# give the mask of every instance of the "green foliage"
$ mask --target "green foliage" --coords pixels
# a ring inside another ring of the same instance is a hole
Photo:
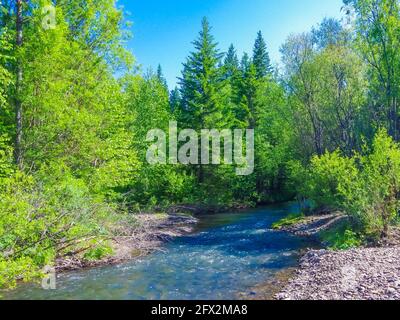
[[[363,244],[363,240],[361,236],[353,231],[347,223],[342,223],[332,228],[322,232],[319,235],[322,242],[326,244],[331,250],[346,250],[359,247]]]
[[[265,41],[262,35],[261,31],[259,31],[254,45],[253,54],[253,62],[255,66],[257,77],[259,79],[260,79],[267,76],[268,75],[272,75],[273,69],[271,65],[269,55]]]
[[[350,158],[342,157],[338,151],[332,153],[327,153],[320,157],[316,156],[312,159],[307,187],[308,189],[307,196],[315,202],[318,207],[323,206],[327,206],[333,208],[341,208],[345,200],[344,195],[340,192],[340,188],[345,182],[355,180],[359,174],[355,164],[355,160]]]
[[[2,180],[3,179],[9,177],[13,172],[13,167],[12,150],[9,139],[7,136],[3,135],[0,134],[0,184]]]
[[[397,71],[400,64],[400,5],[398,1],[394,0],[381,0],[377,1],[365,0],[344,0],[345,4],[352,6],[355,12],[356,18],[354,26],[355,30],[355,44],[358,51],[364,58],[365,63],[368,68],[369,80],[367,85],[370,91],[370,105],[377,106],[368,110],[368,121],[372,121],[375,127],[382,127],[386,128],[389,134],[397,141],[400,137],[399,128],[399,122],[397,108],[397,102],[400,96],[400,92],[398,88],[400,81],[400,73]]]
[[[78,251],[88,245],[93,238],[108,235],[107,224],[111,223],[112,209],[93,198],[89,193],[82,180],[74,179],[66,168],[57,168],[59,172],[50,172],[51,168],[39,173],[40,181],[34,178],[18,172],[10,178],[3,179],[0,188],[1,195],[0,202],[0,263],[6,268],[10,267],[11,274],[3,274],[0,280],[5,286],[14,284],[13,280],[9,283],[8,277],[30,279],[39,275],[42,267],[46,265],[53,265],[55,257],[62,257]]]
[[[294,146],[301,154],[309,158],[315,154],[322,155],[326,150],[332,152],[338,149],[349,156],[360,146],[360,134],[364,128],[362,122],[368,120],[363,118],[367,112],[365,102],[367,97],[365,76],[366,70],[364,63],[352,49],[341,44],[324,48],[316,49],[313,36],[309,34],[305,34],[290,37],[281,50],[285,61],[286,68],[284,77],[292,93],[289,99],[295,121],[302,124],[294,126],[296,142]]]
[[[307,196],[318,205],[327,205],[334,209],[340,209],[351,215],[355,220],[367,233],[386,237],[390,225],[394,222],[400,210],[400,203],[398,199],[400,176],[400,146],[382,129],[376,135],[371,150],[365,150],[365,155],[358,155],[353,158],[343,157],[337,152],[319,157],[315,157],[312,161],[308,183],[308,191]]]
[[[190,54],[185,64],[180,81],[182,101],[182,107],[185,111],[182,119],[179,119],[182,124],[190,128],[196,129],[202,129],[213,128],[217,129],[227,125],[226,120],[230,118],[229,111],[227,108],[226,82],[221,81],[223,70],[219,67],[223,55],[219,51],[216,43],[211,33],[211,26],[205,17],[202,22],[202,28],[197,39],[193,42],[195,51]]]
[[[33,1],[26,4],[23,14],[29,15],[29,22],[23,25],[24,44],[21,50],[16,51],[12,45],[14,30],[14,12],[7,3],[1,8],[0,19],[1,30],[0,35],[0,287],[14,286],[16,279],[29,280],[40,277],[43,266],[55,264],[55,259],[82,254],[103,238],[110,237],[116,225],[125,219],[123,212],[115,213],[124,197],[123,192],[138,176],[139,161],[132,139],[132,128],[136,115],[125,102],[121,85],[113,76],[114,69],[121,66],[130,67],[132,59],[123,49],[122,13],[111,0],[89,1],[57,1],[57,25],[55,29],[42,29],[42,1]],[[13,140],[15,133],[13,96],[16,89],[11,79],[15,78],[15,63],[22,65],[23,79],[20,96],[23,107],[23,142],[25,172],[17,171],[13,163]],[[88,256],[97,257],[108,251],[101,247]]]
[[[279,230],[283,228],[292,226],[302,222],[304,219],[305,218],[303,214],[299,213],[294,213],[296,214],[291,214],[288,216],[276,222],[272,225],[272,228],[276,230]]]
[[[373,142],[371,150],[367,150],[367,154],[359,158],[360,167],[360,171],[357,177],[353,179],[347,178],[339,187],[339,191],[345,198],[345,206],[346,210],[365,226],[367,233],[371,233],[380,236],[386,236],[390,225],[394,222],[400,211],[400,203],[398,198],[400,178],[400,146],[391,139],[385,130],[380,130],[377,134]]]
[[[90,261],[98,261],[113,254],[113,250],[112,249],[109,245],[105,244],[96,244],[95,247],[86,251],[84,255],[84,259]]]
[[[233,80],[236,75],[237,77],[237,75],[239,71],[239,62],[235,47],[231,44],[225,57],[223,66],[226,79]]]
[[[5,106],[6,102],[6,94],[8,90],[8,87],[11,83],[11,75],[9,71],[4,67],[6,63],[9,63],[12,58],[10,55],[11,46],[10,35],[6,30],[0,32],[0,110]]]
[[[28,280],[39,277],[43,266],[70,255],[96,261],[112,253],[104,239],[112,237],[116,229],[128,219],[126,212],[185,203],[209,204],[220,206],[251,205],[291,199],[296,196],[300,202],[309,199],[315,206],[343,210],[351,216],[352,225],[346,225],[325,237],[333,248],[341,249],[360,245],[358,232],[386,236],[389,226],[398,220],[399,205],[400,161],[398,110],[400,51],[400,12],[398,2],[393,0],[346,0],[356,11],[355,30],[345,30],[336,19],[326,19],[309,33],[290,36],[282,48],[283,74],[273,74],[265,40],[259,31],[251,56],[244,54],[240,63],[234,45],[230,46],[225,56],[219,49],[207,18],[202,21],[202,28],[184,65],[179,85],[170,93],[160,65],[156,73],[139,74],[130,53],[124,49],[124,40],[129,36],[123,14],[114,0],[57,1],[57,28],[46,30],[42,27],[42,7],[47,1],[35,0],[24,3],[23,45],[17,49],[15,45],[15,14],[12,1],[3,1],[0,10],[0,287],[13,287],[16,279]],[[236,176],[234,166],[176,165],[149,165],[146,160],[148,130],[159,128],[167,132],[170,121],[177,121],[180,129],[255,129],[255,174],[244,177]],[[22,113],[22,144],[16,147],[16,99],[21,101]],[[301,221],[302,216],[293,215],[276,224],[277,228]],[[13,155],[14,150],[22,149],[23,161],[18,171]],[[17,70],[23,70],[23,81],[16,84]]]

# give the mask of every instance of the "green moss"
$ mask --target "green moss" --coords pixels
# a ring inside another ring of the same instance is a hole
[[[276,230],[279,230],[285,227],[289,227],[301,222],[304,221],[305,216],[302,214],[296,213],[298,214],[291,214],[285,218],[282,219],[272,225],[272,228]]]

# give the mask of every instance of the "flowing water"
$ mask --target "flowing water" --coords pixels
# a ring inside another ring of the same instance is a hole
[[[282,205],[251,210],[241,213],[211,215],[200,217],[200,222],[193,234],[176,239],[164,247],[162,252],[156,252],[144,258],[116,266],[109,266],[58,275],[56,290],[44,290],[39,286],[30,284],[21,286],[16,290],[7,294],[2,298],[11,299],[163,299],[193,300],[204,299],[236,299],[239,293],[251,293],[251,288],[269,280],[278,272],[297,265],[300,250],[313,245],[309,241],[285,233],[271,230],[272,223],[291,213],[298,211],[296,205]]]

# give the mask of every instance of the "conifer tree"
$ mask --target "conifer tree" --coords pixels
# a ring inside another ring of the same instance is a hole
[[[257,90],[259,86],[259,82],[257,78],[257,71],[254,63],[250,63],[242,75],[241,81],[239,82],[238,95],[240,105],[242,110],[241,114],[242,116],[242,120],[248,120],[248,127],[251,129],[255,129],[257,121],[257,112],[256,108]],[[245,116],[243,119],[243,114]]]
[[[235,47],[231,44],[225,57],[223,67],[224,65],[224,73],[225,79],[233,78],[238,71],[239,69],[239,62]]]
[[[252,62],[248,54],[245,52],[242,57],[240,65],[240,70],[241,68],[242,73],[245,73],[249,68]]]
[[[157,77],[159,81],[164,87],[168,88],[167,82],[164,76],[161,65],[159,64],[157,68]]]
[[[207,19],[205,17],[202,22],[202,30],[200,31],[198,39],[193,42],[195,50],[191,53],[186,62],[180,80],[182,102],[182,106],[185,111],[186,122],[194,129],[211,128],[219,128],[223,122],[224,97],[222,95],[224,84],[222,80],[222,69],[218,67],[223,55],[217,48],[217,44],[211,34],[211,28]]]
[[[266,44],[261,32],[262,31],[259,31],[254,45],[253,56],[253,62],[255,66],[257,74],[257,78],[260,79],[270,74],[272,74],[273,70],[271,66],[270,59]]]
[[[181,99],[179,90],[176,86],[172,91],[171,89],[169,100],[171,111],[173,113],[179,112],[180,108],[180,103]]]
[[[226,91],[226,83],[223,79],[223,68],[219,67],[223,54],[217,49],[217,45],[211,33],[211,27],[205,17],[202,22],[202,28],[197,39],[193,42],[195,50],[190,55],[185,63],[180,82],[180,90],[182,98],[182,115],[180,121],[183,125],[196,130],[226,128],[231,119],[229,107],[229,95]],[[203,165],[199,164],[196,172],[199,183],[203,183],[205,179],[205,171]]]

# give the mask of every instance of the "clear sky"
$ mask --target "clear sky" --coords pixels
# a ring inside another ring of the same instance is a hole
[[[272,61],[277,64],[280,60],[279,48],[289,34],[308,31],[325,17],[341,17],[342,0],[119,0],[118,4],[123,6],[129,20],[133,22],[133,37],[128,44],[135,56],[137,61],[145,71],[149,67],[155,69],[160,63],[170,87],[174,87],[186,57],[192,49],[191,42],[197,37],[202,17],[207,16],[213,28],[213,33],[219,45],[221,51],[225,52],[232,42],[240,54],[245,51],[251,53],[257,31],[261,30],[266,40]]]

